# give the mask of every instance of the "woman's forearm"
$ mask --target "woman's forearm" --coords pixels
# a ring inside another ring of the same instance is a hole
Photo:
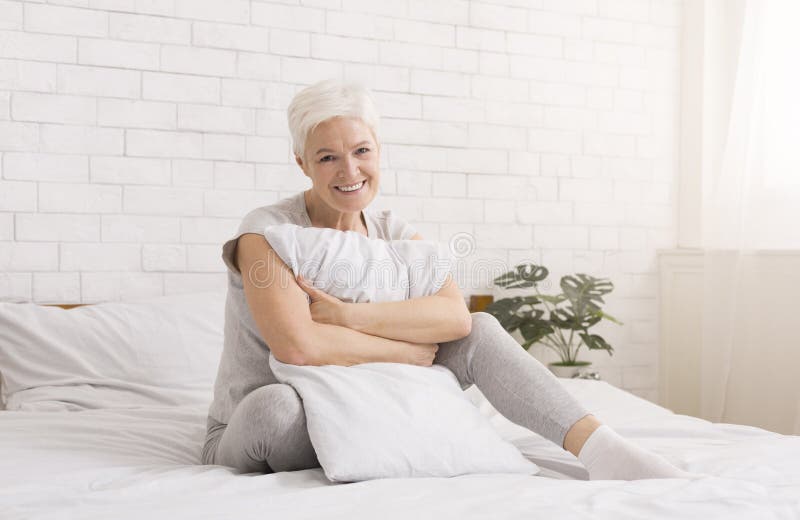
[[[303,365],[311,365],[315,366],[328,365],[348,366],[371,362],[386,362],[409,363],[409,346],[407,342],[372,335],[338,325],[326,324],[312,322],[312,326],[305,336],[301,350],[301,361]]]
[[[463,300],[435,295],[401,301],[365,303],[347,303],[344,310],[343,325],[354,330],[380,337],[418,343],[438,343],[462,338],[469,334],[471,326],[471,316]]]

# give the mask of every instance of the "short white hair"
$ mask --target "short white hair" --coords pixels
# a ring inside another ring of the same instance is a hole
[[[369,127],[377,141],[379,119],[370,94],[362,84],[352,82],[348,83],[335,79],[327,79],[307,87],[296,94],[290,103],[287,112],[289,129],[293,142],[293,152],[304,159],[305,143],[308,136],[320,123],[335,117],[350,117],[359,118]]]

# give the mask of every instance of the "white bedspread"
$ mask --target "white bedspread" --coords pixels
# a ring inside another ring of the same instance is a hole
[[[150,408],[72,412],[0,412],[0,516],[3,520],[67,518],[117,519],[234,518],[238,519],[337,518],[409,519],[414,518],[589,518],[727,518],[800,518],[800,437],[785,436],[750,427],[716,424],[675,414],[601,382],[565,380],[566,387],[602,419],[628,437],[660,453],[684,469],[715,475],[703,480],[584,481],[585,474],[571,455],[496,414],[491,420],[497,429],[544,469],[540,475],[474,475],[445,479],[388,479],[349,484],[330,484],[320,469],[266,475],[252,474],[241,475],[226,467],[198,465],[208,408]]]

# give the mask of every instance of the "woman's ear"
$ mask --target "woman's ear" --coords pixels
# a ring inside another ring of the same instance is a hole
[[[295,154],[295,158],[296,162],[306,176],[309,176],[308,172],[307,172],[303,161],[299,156]]]

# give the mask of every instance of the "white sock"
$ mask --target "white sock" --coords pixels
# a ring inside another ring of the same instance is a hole
[[[650,452],[623,438],[607,425],[602,425],[593,432],[586,441],[579,454],[578,459],[588,471],[590,480],[632,480],[658,478],[685,478],[694,479],[703,476],[683,471],[676,467],[660,455]]]

